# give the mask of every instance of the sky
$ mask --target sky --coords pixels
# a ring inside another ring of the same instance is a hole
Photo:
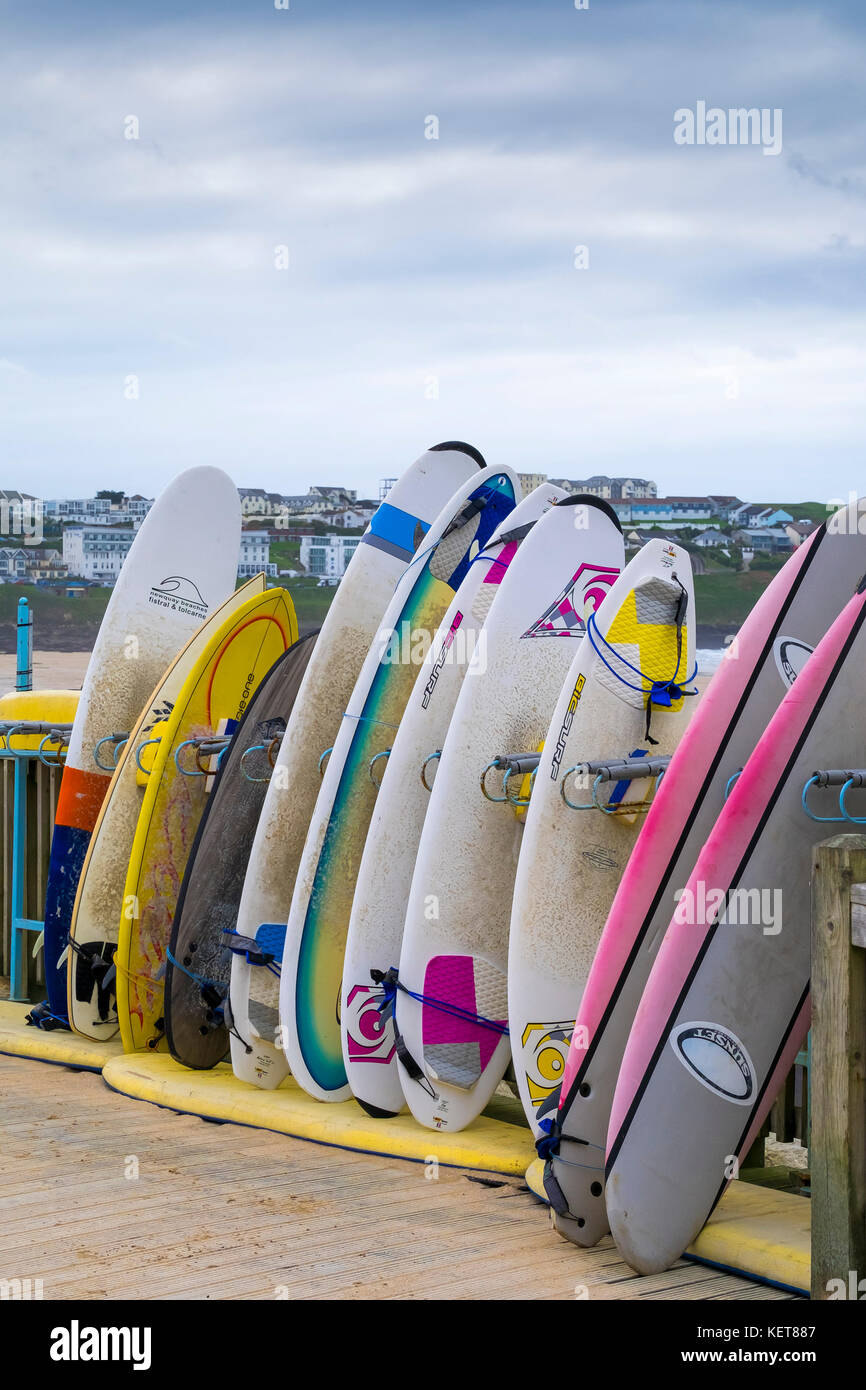
[[[238,484],[297,494],[313,483],[343,483],[366,496],[438,440],[467,439],[494,465],[579,479],[595,472],[655,478],[661,494],[735,493],[749,500],[827,500],[863,490],[866,413],[866,19],[857,4],[733,3],[573,0],[288,1],[238,0],[0,3],[0,484],[44,496],[84,496],[103,486],[152,495],[183,467],[204,462],[224,467]],[[781,110],[782,151],[767,156],[760,145],[677,144],[675,112],[697,106]]]

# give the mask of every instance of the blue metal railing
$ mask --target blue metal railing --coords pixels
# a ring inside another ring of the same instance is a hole
[[[68,738],[72,728],[71,724],[54,725],[35,721],[0,722],[0,758],[14,761],[13,796],[13,830],[11,892],[10,1001],[25,1003],[28,999],[26,961],[23,949],[22,932],[43,932],[44,923],[24,916],[27,863],[28,777],[30,763],[41,762],[47,766],[63,766]],[[30,735],[31,747],[15,747],[14,739]],[[32,746],[33,736],[38,736],[40,740],[36,746]],[[55,752],[48,751],[53,744]]]

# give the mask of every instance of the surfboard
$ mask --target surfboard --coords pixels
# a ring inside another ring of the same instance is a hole
[[[128,864],[157,742],[188,678],[197,667],[212,638],[238,609],[266,591],[265,575],[257,575],[238,589],[201,625],[169,665],[121,748],[112,740],[99,751],[100,761],[108,768],[117,752],[117,763],[95,824],[81,871],[69,929],[71,961],[67,974],[69,1020],[74,1031],[95,1040],[107,1040],[117,1035],[118,1026],[112,963],[116,949]]]
[[[317,1099],[339,1101],[350,1096],[343,1059],[338,1015],[345,944],[358,867],[377,792],[375,776],[391,746],[422,659],[446,609],[473,560],[515,505],[520,486],[511,470],[486,469],[463,483],[440,513],[399,584],[358,677],[325,770],[298,873],[287,925],[280,986],[280,1028],[287,1059],[296,1082]]]
[[[477,664],[465,675],[442,750],[419,845],[406,914],[396,1004],[398,1065],[403,1093],[416,1119],[430,1129],[460,1130],[486,1106],[508,1064],[506,977],[509,919],[522,824],[495,784],[492,794],[503,797],[498,803],[486,799],[478,782],[496,754],[534,751],[545,735],[562,683],[586,628],[586,616],[601,604],[623,565],[623,539],[614,510],[595,498],[571,497],[553,507],[537,522],[508,568],[486,620]]]
[[[281,745],[256,832],[238,914],[238,932],[253,939],[264,925],[270,939],[285,930],[297,871],[312,811],[321,786],[320,758],[334,743],[358,674],[395,588],[435,518],[458,486],[485,466],[481,454],[470,445],[450,441],[426,451],[404,471],[374,515],[341,580],[325,618]],[[232,1066],[238,1078],[267,1089],[278,1085],[289,1072],[285,1054],[277,1041],[279,982],[269,969],[254,968],[239,954],[231,963],[230,1007],[235,1029],[231,1041]]]
[[[29,1021],[67,1027],[66,947],[75,894],[88,843],[111,778],[93,759],[98,741],[116,731],[129,731],[166,666],[192,633],[235,587],[240,529],[240,504],[235,486],[225,472],[208,466],[185,470],[161,493],[140,527],[120,571],[94,644],[76,713],[57,806],[46,894],[44,949],[47,1007],[35,1006]]]
[[[608,1138],[606,1192],[611,1231],[626,1260],[646,1274],[667,1268],[700,1231],[759,1130],[809,1030],[811,849],[827,836],[828,826],[806,814],[802,800],[805,786],[816,770],[863,767],[863,672],[866,661],[866,579],[808,660],[757,744],[699,856],[661,944],[627,1044],[612,1107]],[[838,816],[839,786],[809,792],[814,815]]]
[[[392,1008],[385,1004],[383,986],[371,981],[371,970],[385,971],[399,963],[403,925],[415,861],[429,799],[429,779],[435,777],[436,756],[444,742],[455,703],[489,609],[512,559],[538,518],[566,494],[552,485],[543,485],[520,502],[477,555],[448,608],[419,671],[383,773],[360,864],[347,937],[340,1014],[344,1066],[351,1092],[368,1113],[375,1116],[398,1114],[405,1105],[397,1067]]]
[[[254,835],[276,754],[316,641],[315,632],[297,641],[276,661],[257,688],[223,756],[198,829],[177,900],[166,972],[165,1009],[167,1046],[177,1061],[190,1068],[207,1069],[216,1065],[228,1053],[231,1018],[224,1015],[232,955],[237,941],[237,912]]]
[[[690,554],[678,546],[655,538],[641,548],[615,582],[579,646],[560,693],[534,777],[515,880],[508,953],[508,1015],[514,1071],[526,1116],[536,1137],[548,1132],[554,1119],[575,1015],[605,921],[659,776],[657,759],[671,756],[685,726],[693,701],[695,607]],[[602,771],[581,772],[581,766],[607,761],[643,762],[650,776],[596,781]]]
[[[129,860],[115,954],[117,1011],[124,1051],[165,1048],[164,1015],[165,968],[173,918],[182,879],[206,800],[209,763],[202,764],[190,742],[224,732],[233,733],[257,687],[278,656],[297,639],[297,624],[291,600],[283,589],[276,588],[254,597],[238,609],[212,636],[195,670],[190,674],[165,725],[155,751]]]
[[[36,752],[44,742],[43,753],[49,759],[56,757],[62,746],[51,740],[45,741],[54,724],[71,724],[74,720],[80,696],[79,691],[65,690],[34,690],[22,691],[12,690],[0,696],[0,723],[13,724],[18,721],[43,723],[46,727],[42,733],[13,734],[12,747],[20,751],[26,750]]]
[[[752,610],[712,678],[661,783],[613,903],[583,995],[566,1064],[557,1121],[561,1147],[548,1164],[546,1180],[558,1231],[581,1244],[593,1245],[608,1229],[604,1198],[604,1153],[613,1096],[625,1047],[640,998],[674,907],[674,892],[684,887],[723,805],[728,781],[743,767],[783,697],[866,568],[866,536],[859,534],[856,504],[830,518],[788,560]]]

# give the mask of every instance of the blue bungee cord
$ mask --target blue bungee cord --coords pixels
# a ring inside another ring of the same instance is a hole
[[[202,988],[211,988],[224,993],[227,987],[225,981],[217,981],[197,973],[179,961],[174,955],[170,948],[166,950],[166,959],[178,970],[196,983]]]
[[[649,735],[653,704],[670,708],[674,699],[697,695],[697,690],[687,690],[677,680],[682,659],[682,616],[678,621],[679,648],[676,669],[669,679],[654,680],[621,654],[599,631],[596,613],[592,612],[586,620],[586,630],[595,653],[613,676],[628,688],[646,696],[647,719],[645,736],[649,742],[658,743]],[[610,662],[599,644],[603,645],[620,663],[640,678],[640,686],[628,680]],[[689,683],[695,679],[699,667],[696,660],[692,673],[685,683]],[[687,596],[683,589],[681,603]],[[649,690],[645,689],[644,683],[649,684]]]
[[[226,943],[229,950],[236,954],[243,954],[248,965],[266,969],[278,978],[281,978],[281,965],[272,955],[270,959],[263,958],[269,954],[257,941],[243,936],[234,929],[223,929],[222,936],[227,937],[234,937],[245,944],[241,946],[233,946],[230,942]],[[255,951],[250,950],[250,944],[256,947]],[[259,959],[253,959],[253,955],[260,955]]]
[[[439,1000],[427,995],[409,989],[399,980],[397,967],[391,967],[388,971],[370,970],[371,978],[383,987],[383,998],[379,1008],[380,1013],[385,1012],[389,1007],[393,1010],[397,992],[402,992],[415,1001],[428,1006],[451,1017],[486,1028],[502,1036],[509,1036],[508,1024],[487,1018],[448,1001]]]

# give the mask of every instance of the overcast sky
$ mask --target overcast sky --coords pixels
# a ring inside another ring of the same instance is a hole
[[[102,485],[151,494],[189,463],[218,463],[240,484],[296,493],[317,482],[344,482],[366,494],[438,439],[466,438],[496,464],[572,477],[598,472],[654,477],[664,493],[735,492],[748,499],[823,499],[865,489],[866,361],[866,26],[861,5],[590,0],[585,12],[569,0],[292,2],[286,12],[269,0],[0,3],[1,483],[47,496],[88,494]],[[755,147],[675,144],[674,110],[706,104],[782,109],[783,149],[776,158]],[[589,268],[575,269],[575,246],[588,247]],[[438,117],[439,140],[424,138],[427,117]]]

